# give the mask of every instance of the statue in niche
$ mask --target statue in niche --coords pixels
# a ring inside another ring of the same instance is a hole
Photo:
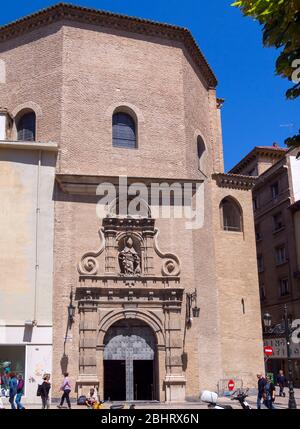
[[[125,246],[123,250],[119,252],[119,256],[118,257],[121,270],[121,273],[125,275],[132,275],[132,276],[141,274],[141,261],[140,257],[134,248],[134,244],[133,239],[130,237],[125,240]]]

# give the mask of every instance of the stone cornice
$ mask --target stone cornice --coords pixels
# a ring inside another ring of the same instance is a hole
[[[246,176],[234,174],[220,173],[215,173],[217,174],[213,174],[212,178],[216,181],[219,187],[244,190],[250,190],[254,187],[256,182],[256,178],[252,176]]]
[[[46,25],[63,20],[89,24],[138,34],[143,34],[180,42],[183,44],[189,54],[200,70],[209,87],[214,88],[217,86],[217,80],[214,74],[189,30],[185,28],[151,21],[143,19],[82,7],[64,3],[58,3],[58,4],[30,15],[4,26],[0,27],[0,42],[8,40]]]
[[[185,288],[180,285],[180,276],[165,276],[151,275],[131,276],[108,274],[102,275],[80,275],[79,280],[80,282],[77,287],[79,289],[92,289],[96,288],[115,289],[123,289],[127,287],[135,289],[152,289],[150,290],[163,289],[182,290]]]
[[[120,177],[116,176],[97,176],[89,175],[67,174],[61,174],[59,173],[55,175],[60,188],[65,193],[83,195],[81,194],[96,195],[96,190],[99,184],[104,183],[110,183],[115,185],[118,189]],[[142,177],[127,177],[127,181],[128,185],[139,182],[143,182],[146,186],[151,187],[151,184],[159,184],[166,183],[170,185],[174,183],[190,183],[193,185],[193,189],[196,190],[197,185],[203,182],[203,179],[177,178]]]
[[[48,142],[42,143],[44,142],[28,141],[14,141],[0,140],[0,149],[24,150],[34,150],[54,152],[58,152],[59,150],[58,144],[53,142]]]

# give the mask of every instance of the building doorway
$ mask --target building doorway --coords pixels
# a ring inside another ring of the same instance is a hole
[[[104,360],[104,376],[105,396],[105,400],[121,401],[126,399],[126,364],[125,360]]]
[[[134,360],[133,363],[133,368],[134,390],[134,400],[139,401],[154,401],[154,360]]]
[[[108,330],[104,339],[104,400],[119,401],[125,400],[130,401],[147,401],[158,400],[158,389],[157,352],[156,338],[151,328],[145,323],[135,319],[117,322]]]

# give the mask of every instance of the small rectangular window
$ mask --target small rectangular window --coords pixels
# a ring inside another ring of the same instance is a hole
[[[258,255],[257,259],[258,271],[260,273],[264,271],[264,262],[263,257],[262,255]]]
[[[289,295],[290,291],[289,293],[289,282],[287,278],[285,278],[280,280],[280,296],[285,296]]]
[[[277,198],[279,194],[279,184],[280,183],[276,182],[271,186],[271,194],[273,199]]]
[[[283,228],[284,226],[282,213],[280,212],[273,216],[273,221],[274,231],[277,231]]]
[[[266,299],[265,286],[263,283],[261,284],[260,285],[260,297],[261,301],[264,301]]]
[[[254,211],[258,209],[259,207],[259,202],[258,197],[254,197],[253,200],[253,207]]]
[[[260,226],[258,225],[256,225],[255,230],[256,237],[256,241],[260,241],[262,238],[262,234],[260,228]]]
[[[276,264],[278,265],[285,264],[283,263],[287,262],[286,247],[284,246],[280,246],[275,249],[276,259]]]

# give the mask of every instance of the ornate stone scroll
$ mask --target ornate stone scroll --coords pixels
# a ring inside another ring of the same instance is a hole
[[[78,270],[79,274],[84,275],[97,275],[99,271],[99,266],[97,258],[101,255],[105,248],[105,242],[104,235],[102,229],[100,229],[99,232],[100,237],[101,245],[99,250],[95,252],[88,252],[83,255],[78,265]]]
[[[180,272],[180,263],[179,258],[175,255],[171,253],[162,253],[158,246],[158,239],[159,231],[157,228],[155,231],[154,248],[158,256],[163,259],[162,272],[163,276],[179,276]]]

